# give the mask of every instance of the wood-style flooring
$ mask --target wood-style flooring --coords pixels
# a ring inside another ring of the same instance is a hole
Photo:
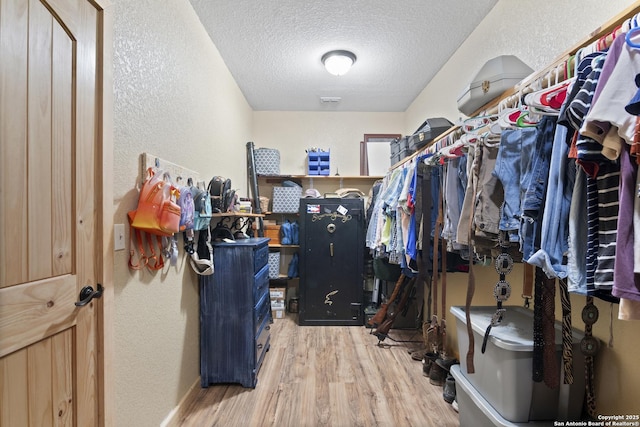
[[[208,388],[198,390],[187,403],[177,425],[198,427],[211,426],[247,426],[310,427],[393,426],[440,427],[459,426],[458,413],[442,398],[442,388],[431,384],[422,373],[422,363],[412,359],[409,350],[421,346],[421,334],[417,331],[391,330],[388,338],[379,347],[377,338],[365,326],[297,326],[296,314],[287,314],[284,319],[276,319],[271,326],[271,348],[267,353],[259,374],[256,389],[250,389],[234,384],[212,385]]]

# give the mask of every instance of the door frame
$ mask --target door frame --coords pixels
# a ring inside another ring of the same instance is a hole
[[[97,304],[98,376],[98,426],[109,427],[114,425],[115,406],[114,371],[113,367],[114,355],[114,285],[113,281],[114,259],[114,250],[113,231],[114,227],[113,184],[113,149],[114,145],[113,128],[113,51],[114,7],[111,0],[89,0],[97,8],[99,19],[98,38],[101,42],[98,48],[97,67],[97,107],[100,112],[97,119],[98,130],[96,136],[98,148],[96,165],[98,178],[96,178],[98,211],[97,223],[101,225],[101,232],[96,241],[96,252],[101,255],[98,268],[100,282],[104,288],[102,298],[93,301]]]

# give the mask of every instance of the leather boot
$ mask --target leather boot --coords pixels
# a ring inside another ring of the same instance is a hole
[[[431,367],[435,362],[437,358],[437,354],[429,352],[430,353],[426,353],[422,361],[423,365],[423,374],[425,377],[429,377]]]
[[[446,358],[448,359],[436,358],[438,359],[434,362],[437,364],[447,372],[451,371],[450,370],[450,367],[455,364],[459,364],[458,360],[454,358]]]
[[[438,386],[443,386],[447,373],[445,369],[444,369],[436,363],[432,363],[429,373],[430,384]]]
[[[443,397],[446,402],[451,404],[454,400],[456,396],[455,381],[454,377],[449,373],[446,378],[443,388]]]

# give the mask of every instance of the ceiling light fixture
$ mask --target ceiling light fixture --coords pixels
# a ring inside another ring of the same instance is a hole
[[[349,70],[356,60],[356,56],[352,52],[344,50],[336,50],[325,53],[322,57],[321,60],[328,72],[334,75],[339,76],[346,74]]]

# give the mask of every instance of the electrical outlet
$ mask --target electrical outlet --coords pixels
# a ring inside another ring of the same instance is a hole
[[[115,224],[114,227],[114,249],[115,251],[124,250],[125,248],[125,231],[124,224]]]

